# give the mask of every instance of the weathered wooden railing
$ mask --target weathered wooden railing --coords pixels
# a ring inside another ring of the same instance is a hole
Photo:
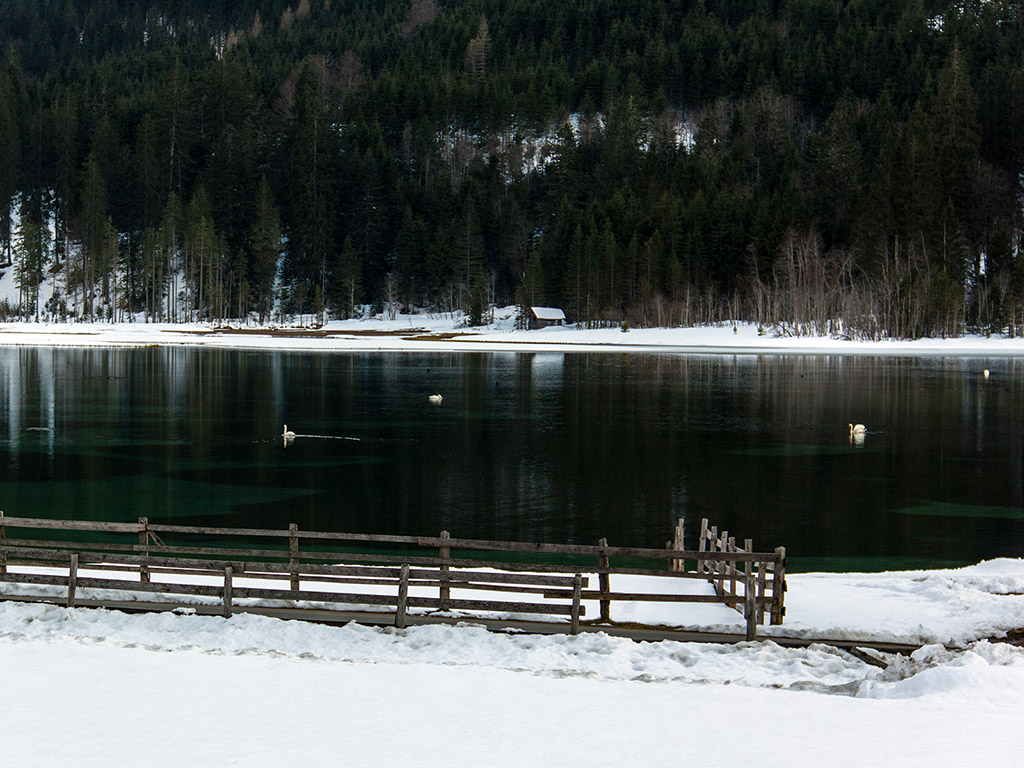
[[[146,517],[131,523],[89,522],[6,517],[0,511],[0,582],[61,588],[59,600],[75,606],[80,589],[149,593],[166,601],[168,595],[187,595],[219,601],[225,616],[250,609],[241,600],[328,604],[332,611],[343,605],[393,608],[395,626],[405,627],[409,608],[545,615],[567,617],[571,633],[579,632],[585,599],[599,602],[599,617],[582,623],[597,625],[610,622],[613,602],[704,603],[746,604],[746,637],[753,639],[766,606],[781,623],[781,590],[768,595],[764,579],[739,599],[735,593],[708,595],[613,592],[610,577],[621,573],[677,579],[707,579],[702,562],[730,563],[734,573],[741,573],[737,566],[760,572],[781,564],[777,553],[686,551],[680,541],[664,550],[609,546],[603,538],[597,546],[454,539],[445,531],[437,537],[421,537],[305,531],[292,524],[287,531],[152,524]],[[541,562],[513,562],[478,559],[481,552],[512,553]],[[499,601],[453,597],[452,590],[489,592],[501,596]],[[287,582],[287,586],[239,586],[238,579]],[[26,530],[46,530],[50,538],[24,538],[12,534]],[[371,587],[376,591],[335,591],[325,585]],[[352,547],[389,547],[387,552],[348,551]],[[597,574],[598,589],[590,590],[587,574]],[[699,564],[695,571],[684,570],[687,559]],[[613,564],[612,559],[630,561],[630,565]],[[58,572],[36,572],[47,565]],[[240,547],[239,541],[259,543]]]
[[[782,624],[785,615],[784,596],[786,590],[785,573],[786,559],[784,547],[775,548],[775,559],[743,560],[736,556],[751,554],[753,550],[752,539],[746,539],[742,548],[737,546],[734,539],[725,530],[719,535],[717,526],[709,527],[707,518],[702,520],[698,550],[709,555],[699,561],[699,568],[705,575],[719,596],[746,616],[752,609],[750,604],[752,596],[756,596],[753,609],[758,614],[757,624],[763,624],[765,605],[769,607],[771,625]],[[682,533],[681,527],[677,527],[676,534],[677,540],[681,540]],[[763,599],[770,593],[770,599]]]

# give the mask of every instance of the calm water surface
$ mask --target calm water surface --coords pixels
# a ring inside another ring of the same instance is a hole
[[[688,521],[688,544],[693,547],[702,516],[762,549],[786,546],[795,569],[868,569],[965,564],[996,556],[1024,556],[1024,360],[1005,359],[635,354],[300,353],[178,349],[101,350],[30,348],[0,350],[0,406],[8,429],[0,437],[0,507],[9,515],[101,520],[131,520],[283,528],[291,521],[306,529],[434,535],[444,528],[461,537],[592,543],[603,536],[616,545],[663,547],[678,516]],[[864,445],[850,445],[849,421],[868,425]],[[279,437],[283,422],[301,436],[288,446]],[[439,407],[426,402],[433,391],[445,395]]]

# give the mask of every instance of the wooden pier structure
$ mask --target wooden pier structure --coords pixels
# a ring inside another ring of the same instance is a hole
[[[738,610],[745,619],[745,633],[712,638],[719,641],[754,640],[760,623],[781,624],[785,613],[785,551],[755,552],[749,541],[740,549],[730,537],[703,522],[697,551],[684,549],[682,520],[665,549],[610,546],[604,538],[595,545],[514,542],[452,538],[446,530],[433,537],[306,531],[293,524],[286,530],[229,528],[154,524],[144,517],[135,522],[98,522],[6,517],[0,511],[0,583],[6,583],[0,599],[143,611],[185,611],[229,617],[236,613],[252,613],[334,623],[360,622],[405,627],[412,624],[469,621],[493,628],[548,632],[604,631],[645,640],[686,635],[686,630],[613,621],[613,606],[624,603],[720,603]],[[624,575],[649,576],[654,592],[615,591],[612,580]],[[680,579],[711,582],[714,594],[680,594]],[[597,615],[586,616],[588,601]]]

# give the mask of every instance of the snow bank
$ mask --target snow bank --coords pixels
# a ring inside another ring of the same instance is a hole
[[[366,351],[665,351],[740,354],[836,354],[1003,357],[1024,355],[1024,339],[974,336],[960,338],[870,342],[818,337],[782,337],[759,333],[755,325],[744,323],[700,327],[634,329],[625,334],[619,328],[583,329],[572,326],[527,331],[514,329],[515,307],[498,308],[490,325],[469,328],[461,314],[399,315],[393,320],[383,317],[331,322],[311,334],[309,329],[266,328],[216,329],[212,326],[135,323],[14,323],[0,324],[0,345],[112,346],[181,345],[227,348],[327,351],[361,350]]]
[[[1024,742],[1018,719],[1024,705],[1024,650],[981,642],[957,653],[930,646],[908,658],[882,656],[884,670],[825,645],[790,650],[769,642],[722,646],[668,642],[642,643],[600,635],[545,637],[493,634],[476,627],[418,627],[400,631],[351,626],[328,627],[256,617],[140,616],[38,605],[0,604],[0,659],[5,667],[0,719],[17,739],[6,740],[3,762],[11,765],[104,767],[144,762],[149,766],[212,765],[283,766],[350,764],[364,766],[400,760],[419,766],[731,765],[752,760],[762,766],[959,766],[992,762],[1015,765]]]

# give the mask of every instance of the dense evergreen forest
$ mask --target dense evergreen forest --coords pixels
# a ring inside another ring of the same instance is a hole
[[[555,305],[583,324],[673,325],[742,318],[791,333],[838,333],[870,338],[1024,330],[1024,21],[1019,3],[1001,0],[142,0],[1,0],[0,5],[0,268],[15,270],[22,301],[1,308],[8,316],[190,320],[309,314],[348,317],[361,306],[463,310],[477,323],[494,303]],[[45,278],[59,288],[41,307],[39,286]]]

